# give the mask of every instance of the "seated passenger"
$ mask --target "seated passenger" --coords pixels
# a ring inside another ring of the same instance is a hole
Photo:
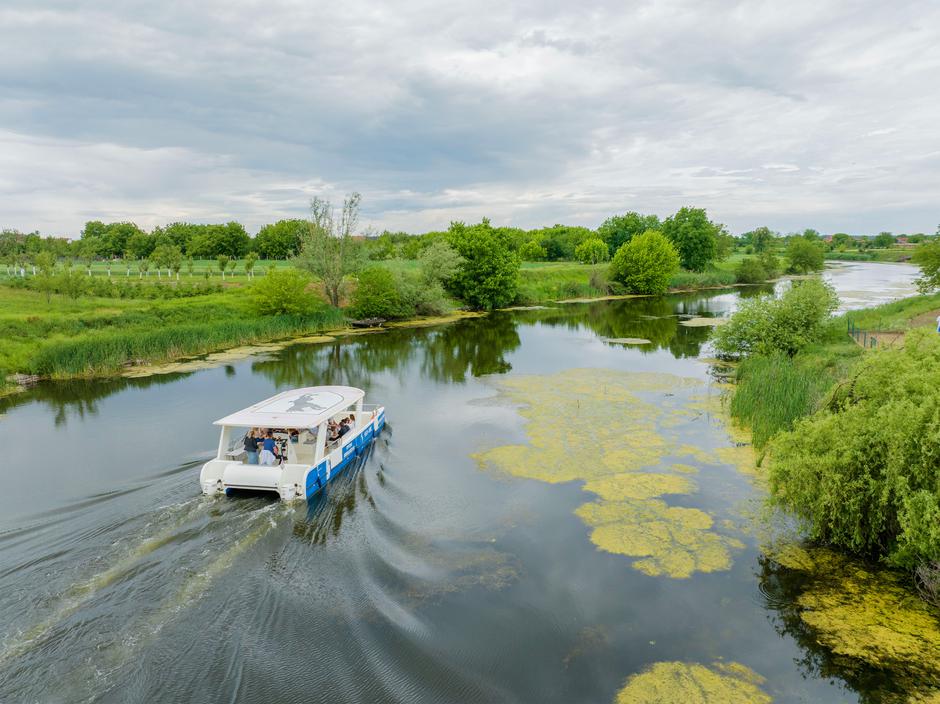
[[[260,455],[260,464],[266,466],[272,466],[278,463],[280,459],[278,455],[277,444],[270,429],[268,429],[262,442],[262,449]]]
[[[342,437],[349,432],[352,428],[349,418],[345,418],[341,421],[338,433],[338,437]]]

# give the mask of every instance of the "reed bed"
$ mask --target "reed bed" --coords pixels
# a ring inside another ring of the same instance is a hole
[[[754,445],[762,449],[776,433],[791,429],[796,420],[815,411],[821,398],[834,381],[828,374],[821,374],[815,365],[800,363],[783,354],[768,356],[754,356],[743,361],[737,369],[737,385],[729,407],[732,416],[742,421],[751,428]]]
[[[194,356],[229,347],[318,332],[342,324],[342,313],[335,309],[326,309],[309,316],[273,316],[192,323],[148,330],[132,329],[93,331],[75,339],[54,339],[40,346],[29,362],[31,373],[56,378],[105,375],[116,372],[126,365],[139,362],[158,363],[186,356]]]

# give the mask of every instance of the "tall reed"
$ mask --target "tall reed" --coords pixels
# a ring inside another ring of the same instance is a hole
[[[227,347],[316,332],[341,323],[343,315],[336,309],[326,309],[309,316],[276,316],[212,321],[145,330],[134,329],[93,331],[76,339],[54,339],[40,346],[30,360],[30,368],[33,373],[51,377],[90,376],[112,373],[126,365],[140,360],[149,363],[156,363],[184,356],[198,355]]]

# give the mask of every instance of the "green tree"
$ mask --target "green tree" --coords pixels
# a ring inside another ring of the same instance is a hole
[[[848,233],[836,233],[832,235],[831,242],[833,248],[848,248],[853,243],[853,239]]]
[[[618,250],[610,264],[609,277],[623,285],[628,292],[659,295],[668,289],[670,279],[679,269],[680,257],[676,247],[658,230],[650,230],[631,239]]]
[[[455,277],[461,267],[463,260],[459,253],[444,240],[439,239],[432,242],[421,252],[418,258],[422,280],[426,284],[443,284]]]
[[[182,261],[182,254],[178,246],[170,244],[161,244],[155,248],[150,258],[158,269],[158,275],[160,269],[165,269],[169,277],[172,270],[178,271],[180,265]]]
[[[149,259],[145,257],[140,260],[138,264],[139,278],[141,278],[145,275],[149,276],[149,269],[151,263]]]
[[[506,305],[514,299],[517,290],[520,259],[511,248],[511,240],[509,234],[502,230],[493,228],[485,217],[481,223],[469,226],[458,222],[452,223],[447,233],[448,242],[462,258],[459,270],[447,283],[447,287],[454,296],[476,309],[491,309]]]
[[[244,263],[244,267],[246,275],[250,278],[253,278],[253,269],[256,262],[259,256],[254,252],[250,252],[245,256]]]
[[[249,297],[253,310],[259,315],[307,315],[317,308],[317,302],[314,296],[306,291],[311,279],[306,273],[291,267],[270,272],[252,284],[249,289]]]
[[[53,285],[53,278],[55,270],[56,261],[55,256],[50,252],[47,251],[36,254],[35,263],[38,268],[40,273],[38,279],[40,289],[45,293],[47,304],[51,302],[51,296]]]
[[[881,232],[873,238],[873,245],[877,248],[889,248],[896,243],[896,238],[889,232]]]
[[[295,256],[299,253],[303,236],[308,228],[308,222],[302,219],[289,219],[278,221],[272,224],[262,226],[255,238],[254,246],[262,259],[286,259]]]
[[[827,283],[819,279],[811,279],[796,283],[779,298],[763,296],[741,300],[738,309],[726,324],[717,328],[714,334],[714,345],[717,352],[724,357],[743,357],[753,354],[768,355],[779,352],[792,356],[808,345],[820,340],[829,317],[838,305],[838,299],[833,288]]]
[[[609,260],[609,250],[605,242],[598,237],[593,237],[585,240],[575,248],[575,257],[582,263],[591,264],[595,264]]]
[[[519,249],[519,256],[524,261],[544,261],[548,256],[547,250],[537,240],[529,240],[522,245]]]
[[[352,303],[350,307],[350,313],[357,318],[371,318],[392,319],[406,317],[414,312],[405,309],[399,290],[395,275],[385,267],[373,266],[363,269],[358,276],[358,283],[356,289],[352,295]]]
[[[659,230],[661,226],[659,218],[655,215],[643,215],[632,211],[623,215],[613,216],[604,221],[598,229],[597,234],[607,243],[609,250],[609,255],[613,256],[620,248],[624,244],[634,237],[644,233],[649,230]]]
[[[124,251],[124,255],[129,258],[136,259],[143,259],[149,256],[155,246],[154,239],[145,233],[141,232],[137,232],[130,236],[127,240]]]
[[[805,274],[814,271],[822,270],[824,266],[824,245],[818,241],[813,241],[802,236],[796,236],[791,238],[787,246],[786,257],[789,263],[788,270],[795,273]]]
[[[822,238],[820,234],[817,230],[810,228],[806,228],[802,234],[802,237],[808,240],[813,241],[818,241]]]
[[[295,265],[319,278],[323,283],[326,294],[331,304],[338,307],[344,290],[346,277],[355,273],[361,268],[361,250],[352,238],[359,216],[360,194],[354,192],[345,198],[338,219],[331,203],[318,197],[313,198],[310,205],[311,219],[303,236],[300,253],[294,258]]]
[[[709,221],[705,209],[684,207],[663,222],[661,231],[676,247],[679,253],[681,266],[692,271],[702,271],[717,255],[717,238],[721,230],[720,226]]]
[[[223,281],[225,277],[225,272],[231,260],[229,256],[224,254],[216,255],[216,260],[217,266],[220,271]]]
[[[776,234],[765,226],[761,226],[747,234],[751,245],[755,253],[762,253],[772,248]]]
[[[194,273],[195,266],[195,262],[193,257],[190,255],[186,257],[186,265],[189,276],[192,277]]]
[[[368,257],[372,260],[387,260],[396,258],[398,252],[398,248],[390,233],[386,231],[381,234],[375,241],[370,243]]]
[[[921,274],[916,283],[921,293],[928,293],[940,287],[940,241],[935,240],[922,243],[915,250],[912,258],[914,263],[920,266]]]

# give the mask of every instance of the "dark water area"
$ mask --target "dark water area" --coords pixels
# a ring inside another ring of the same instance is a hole
[[[508,313],[431,328],[394,330],[318,345],[298,345],[218,368],[138,379],[44,384],[2,403],[0,425],[5,441],[0,478],[0,702],[613,702],[626,679],[658,661],[738,662],[767,679],[761,688],[777,702],[867,702],[865,690],[880,674],[847,674],[786,614],[800,587],[791,576],[763,556],[748,523],[762,492],[749,477],[730,464],[698,463],[698,490],[668,503],[707,510],[732,525],[744,547],[735,550],[730,568],[680,579],[643,574],[627,556],[599,550],[575,510],[586,501],[578,482],[552,484],[482,469],[472,455],[496,446],[526,443],[525,423],[513,406],[496,401],[493,380],[590,368],[692,377],[709,393],[720,394],[706,360],[710,328],[681,325],[686,318],[727,315],[747,290],[571,305]],[[263,496],[209,498],[199,495],[198,467],[213,456],[218,437],[211,421],[288,387],[342,383],[366,389],[367,402],[385,404],[389,426],[367,454],[311,504],[282,504]],[[709,421],[707,412],[687,441],[703,447],[728,442],[722,426]],[[650,345],[624,346],[603,339],[646,338]]]

